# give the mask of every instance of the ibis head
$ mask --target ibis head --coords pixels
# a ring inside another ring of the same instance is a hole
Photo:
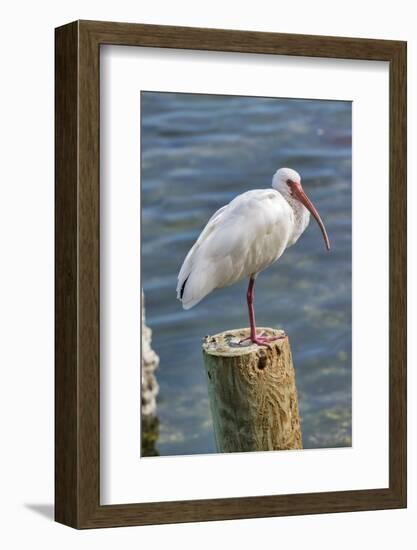
[[[273,175],[272,187],[281,193],[290,203],[294,200],[299,201],[310,212],[317,222],[322,233],[327,250],[330,250],[330,242],[323,222],[317,210],[304,191],[301,182],[301,177],[295,170],[288,168],[281,168]]]

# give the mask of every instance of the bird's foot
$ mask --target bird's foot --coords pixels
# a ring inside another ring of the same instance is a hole
[[[256,345],[260,346],[270,347],[269,344],[275,341],[283,339],[286,337],[285,334],[284,334],[274,337],[266,337],[261,335],[254,338],[250,338],[253,344],[258,344]]]
[[[283,339],[287,336],[283,333],[278,336],[272,337],[267,337],[263,335],[268,334],[264,331],[259,335],[255,335],[255,337],[250,336],[246,338],[239,341],[239,345],[245,342],[250,341],[254,344],[261,346],[270,347],[269,344],[273,342],[278,340]]]

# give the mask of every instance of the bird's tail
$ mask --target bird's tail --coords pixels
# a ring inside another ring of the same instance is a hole
[[[184,309],[188,310],[197,304],[215,288],[215,279],[213,269],[214,268],[207,265],[205,266],[196,267],[190,272],[184,272],[181,270],[178,278],[177,293],[177,297],[182,303]]]

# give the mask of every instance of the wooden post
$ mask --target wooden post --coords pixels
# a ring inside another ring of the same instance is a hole
[[[146,325],[144,295],[142,289],[142,372],[141,397],[142,415],[147,416],[156,415],[156,400],[159,390],[159,386],[155,374],[155,372],[159,364],[159,358],[155,351],[153,350],[151,345],[152,339],[152,330]]]
[[[210,404],[213,421],[216,445],[218,452],[233,452],[302,449],[302,443],[294,369],[288,337],[272,342],[269,349],[248,343],[239,344],[240,340],[248,336],[250,329],[238,329],[224,332],[204,339],[203,346],[204,361],[207,377]],[[267,328],[257,328],[268,336],[278,335],[283,331]]]
[[[159,390],[159,386],[155,375],[155,371],[158,367],[159,363],[159,358],[155,351],[151,348],[152,332],[145,322],[145,312],[144,295],[142,289],[142,347],[141,351],[142,359],[142,366],[141,373],[142,377],[141,390],[141,456],[154,456],[158,455],[156,444],[159,434],[159,420],[156,414],[157,403],[156,400]]]

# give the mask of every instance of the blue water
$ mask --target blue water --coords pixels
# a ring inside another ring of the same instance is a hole
[[[142,280],[145,296],[147,324],[153,329],[153,347],[160,357],[158,409],[160,432],[156,446],[160,455],[170,455],[215,452],[207,391],[201,353],[201,340],[206,335],[248,325],[245,296],[247,281],[215,291],[193,309],[184,312],[175,295],[177,273],[185,256],[213,212],[239,194],[250,189],[270,187],[273,173],[281,166],[293,167],[301,174],[305,190],[315,204],[326,226],[332,245],[331,253],[326,252],[319,229],[313,219],[296,245],[286,251],[279,261],[257,278],[256,309],[258,325],[284,328],[291,342],[298,389],[304,448],[351,446],[351,102],[345,102],[141,92],[142,252]]]

